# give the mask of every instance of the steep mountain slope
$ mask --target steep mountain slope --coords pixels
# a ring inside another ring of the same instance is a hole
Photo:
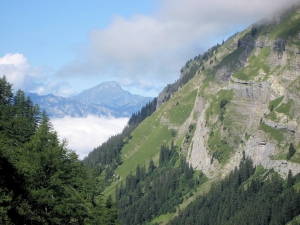
[[[149,164],[151,158],[158,166],[161,145],[166,145],[170,146],[173,139],[178,153],[182,156],[197,170],[201,170],[211,181],[223,177],[238,166],[244,158],[250,158],[256,166],[260,165],[266,169],[271,169],[279,173],[283,178],[287,177],[289,170],[296,174],[300,173],[300,129],[299,125],[300,117],[300,102],[299,98],[300,84],[300,8],[299,6],[269,18],[259,21],[242,32],[236,34],[221,45],[217,45],[209,51],[190,60],[182,69],[180,80],[165,88],[158,98],[158,103],[156,112],[146,119],[132,132],[130,140],[126,140],[121,152],[123,162],[115,171],[116,180],[104,191],[104,195],[113,194],[115,190],[138,165]],[[193,194],[199,194],[203,192],[200,186]],[[186,207],[189,197],[179,208]],[[166,221],[175,214],[160,219]]]
[[[299,98],[299,82],[300,68],[299,43],[300,20],[299,7],[287,15],[278,15],[270,20],[264,20],[257,23],[224,44],[215,55],[216,59],[202,74],[204,79],[214,79],[205,86],[205,81],[199,87],[195,105],[200,114],[197,120],[197,126],[192,144],[188,150],[188,160],[196,168],[204,171],[207,176],[212,176],[221,169],[229,171],[238,165],[244,154],[253,159],[255,165],[260,164],[269,169],[271,168],[285,176],[290,168],[295,174],[300,172],[298,153],[288,160],[285,160],[291,143],[298,147],[299,143]]]
[[[95,87],[88,89],[77,95],[71,98],[65,98],[51,94],[45,95],[39,95],[35,93],[28,93],[34,103],[39,105],[41,109],[46,111],[49,116],[52,117],[58,118],[66,116],[77,117],[85,117],[88,115],[102,116],[125,117],[130,117],[132,113],[135,113],[140,110],[142,106],[149,102],[153,98],[135,95],[123,90],[118,83],[111,81],[113,82],[105,82]]]

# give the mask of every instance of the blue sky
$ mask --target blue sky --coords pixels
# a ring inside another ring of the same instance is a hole
[[[234,33],[245,28],[262,17],[297,1],[293,0],[267,0],[263,2],[259,0],[233,0],[229,1],[219,0],[206,1],[202,0],[185,0],[119,1],[31,1],[27,0],[19,1],[14,0],[8,1],[0,0],[0,71],[1,75],[5,74],[14,85],[15,89],[21,88],[26,91],[33,91],[42,94],[52,93],[63,96],[70,96],[105,81],[114,80],[118,81],[125,90],[147,96],[156,96],[165,85],[179,78],[179,71],[186,61],[195,56]]]
[[[1,53],[4,54],[8,52],[21,52],[28,58],[33,66],[51,66],[57,69],[72,59],[74,48],[78,47],[86,42],[88,32],[94,29],[103,29],[108,26],[114,15],[120,15],[125,18],[130,18],[131,15],[136,13],[151,14],[154,4],[142,4],[138,1],[129,1],[125,8],[123,1],[114,1],[111,3],[108,1],[24,1],[2,1],[0,10],[2,36],[0,45]]]
[[[12,0],[8,1],[0,0],[0,75],[6,75],[8,80],[12,83],[15,90],[20,88],[25,91],[30,91],[45,94],[51,93],[62,96],[68,97],[106,81],[114,80],[119,82],[125,90],[146,96],[156,96],[166,84],[171,83],[178,79],[181,67],[190,59],[201,53],[236,32],[242,30],[251,24],[265,16],[300,0],[209,0],[154,0],[150,1],[124,0],[98,1],[92,0],[86,1],[54,0],[48,1]],[[71,118],[67,117],[52,120],[55,129],[61,138],[67,138],[69,142],[69,147],[75,150],[81,158],[112,135],[121,131],[129,118],[97,118],[89,116],[85,118]]]

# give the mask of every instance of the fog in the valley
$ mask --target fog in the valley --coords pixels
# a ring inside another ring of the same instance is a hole
[[[126,124],[127,124],[128,118],[111,118],[101,117],[89,116],[85,118],[74,118],[68,117],[51,119],[54,128],[58,133],[60,139],[66,138],[68,142],[68,147],[76,151],[80,159],[82,159],[91,151],[96,147],[102,145],[100,144],[104,142],[111,136],[121,132]]]

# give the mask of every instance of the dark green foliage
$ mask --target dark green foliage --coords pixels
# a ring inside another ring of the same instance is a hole
[[[286,184],[288,188],[291,188],[295,183],[295,179],[292,174],[291,170],[289,170]]]
[[[112,207],[108,208],[103,205],[97,183],[93,178],[92,172],[86,169],[75,153],[67,148],[65,141],[60,142],[45,112],[40,113],[38,106],[34,106],[30,99],[25,97],[24,92],[18,90],[14,96],[11,91],[11,85],[7,83],[6,78],[0,78],[0,164],[0,224],[117,224],[118,220],[118,215],[116,209]]]
[[[190,124],[189,127],[189,132],[192,132],[193,128],[194,130],[195,125],[194,124]]]
[[[157,98],[155,98],[150,102],[148,103],[144,106],[143,106],[139,112],[132,114],[131,118],[129,120],[128,125],[136,125],[140,124],[143,120],[152,114],[156,110]]]
[[[255,36],[257,32],[257,28],[256,27],[252,27],[251,32],[251,36],[254,37]]]
[[[287,159],[289,159],[294,155],[296,151],[294,146],[293,143],[290,143],[289,150],[288,149]]]
[[[159,159],[159,166],[162,167],[167,164],[170,165],[174,165],[178,157],[178,154],[175,148],[174,143],[172,140],[171,147],[170,149],[168,146],[161,146],[160,154]]]
[[[138,112],[133,114],[129,120],[127,126],[123,129],[122,133],[115,135],[111,137],[105,142],[100,146],[96,148],[91,152],[89,154],[83,161],[89,168],[96,170],[98,175],[105,171],[105,181],[102,185],[102,189],[109,185],[113,180],[112,180],[114,172],[118,165],[122,163],[120,155],[120,151],[125,144],[130,141],[131,137],[131,132],[145,119],[153,113],[156,109],[157,100],[155,97],[154,100],[148,103]]]
[[[270,174],[268,179],[264,180],[251,177],[254,173],[255,169],[252,164],[252,160],[246,159],[240,163],[240,168],[233,171],[223,180],[214,184],[209,192],[205,195],[199,197],[179,213],[178,217],[172,220],[169,224],[173,225],[180,224],[198,225],[205,224],[255,224],[272,224],[276,225],[285,224],[300,213],[300,194],[295,191],[292,186],[294,179],[290,172],[287,182],[290,185],[284,185],[284,181],[274,172]]]
[[[204,64],[208,59],[212,57],[221,45],[219,44],[216,45],[209,49],[204,53],[202,55],[200,54],[192,59],[188,60],[185,65],[180,71],[181,75],[180,79],[171,84],[168,84],[164,89],[165,96],[163,100],[161,101],[165,102],[169,100],[172,95],[173,94],[177,91],[179,87],[181,87],[187,83],[196,75],[197,71],[201,68],[202,71],[206,70],[205,69]],[[209,61],[212,65],[213,61],[213,60]],[[215,59],[216,61],[216,56]]]
[[[194,63],[195,64],[192,64],[188,71],[188,72],[185,73],[183,77],[181,77],[180,82],[180,86],[181,86],[185,84],[194,77],[194,76],[199,68],[199,65]]]
[[[176,151],[173,143],[170,148],[166,146],[161,146],[160,159],[160,167],[154,168],[154,164],[152,160],[150,160],[148,172],[144,179],[140,179],[142,168],[138,165],[136,169],[136,173],[134,176],[131,172],[126,178],[126,184],[116,188],[116,200],[122,224],[144,224],[148,222],[153,218],[160,215],[176,211],[176,206],[182,202],[184,196],[191,192],[192,188],[197,184],[198,184],[207,180],[202,173],[197,179],[193,178],[194,172],[193,168],[188,164],[184,158],[180,158],[180,164],[178,168],[173,167],[175,161],[178,160],[178,154],[175,154]]]
[[[175,130],[172,130],[172,137],[176,137],[177,133]]]
[[[222,99],[220,103],[220,108],[222,109],[228,104],[228,100],[226,99]]]
[[[228,104],[228,100],[225,98],[226,99],[222,99],[220,103],[220,110],[221,108],[220,115],[220,121],[223,121],[224,119],[224,115],[226,111],[226,105]]]
[[[154,172],[155,167],[154,163],[152,159],[150,159],[149,164],[148,170],[148,174],[152,174],[153,170]]]

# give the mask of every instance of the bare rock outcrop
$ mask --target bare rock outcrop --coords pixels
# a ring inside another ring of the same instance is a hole
[[[224,85],[214,87],[215,89],[224,90],[233,90],[234,95],[231,103],[227,106],[232,115],[227,115],[228,120],[232,120],[231,125],[226,125],[230,132],[224,131],[220,133],[235,135],[237,140],[240,138],[241,143],[231,143],[233,150],[227,162],[223,165],[212,159],[212,151],[208,148],[209,132],[213,129],[206,120],[205,112],[210,106],[211,102],[207,101],[200,111],[197,122],[197,126],[190,149],[188,153],[188,160],[194,168],[201,170],[210,178],[219,174],[223,177],[238,166],[243,157],[248,157],[252,159],[255,166],[260,165],[267,169],[273,169],[283,177],[287,176],[289,169],[295,174],[300,173],[300,165],[290,161],[282,159],[278,160],[276,156],[286,154],[287,150],[284,146],[287,146],[291,141],[297,145],[299,141],[299,128],[300,112],[293,111],[292,116],[283,113],[275,112],[277,120],[276,121],[266,118],[266,115],[270,113],[269,103],[273,100],[285,95],[284,101],[281,104],[286,104],[289,99],[293,99],[294,107],[300,107],[296,90],[296,86],[300,89],[300,83],[294,82],[299,79],[300,73],[297,61],[299,61],[298,55],[299,49],[289,43],[284,39],[270,40],[266,37],[261,36],[253,44],[253,51],[259,53],[261,48],[269,46],[271,51],[264,62],[272,67],[273,73],[267,74],[263,70],[259,70],[256,76],[250,80],[240,80],[232,76],[230,68],[226,65],[217,70],[215,76],[217,81]],[[271,129],[284,132],[285,139],[280,143],[270,137],[270,134],[260,129],[260,124],[264,124]],[[289,63],[288,69],[282,70],[275,70],[276,65],[284,68]],[[227,136],[227,141],[233,140],[234,138]],[[224,128],[225,124],[219,123],[220,126]],[[240,44],[244,46],[247,44],[242,42]],[[277,52],[281,52],[280,58]],[[247,134],[251,136],[245,139]],[[294,90],[293,94],[289,90]],[[206,92],[208,95],[213,93]],[[243,60],[240,60],[242,66]],[[227,77],[231,79],[223,79]]]
[[[208,133],[210,129],[205,124],[205,118],[204,120],[205,115],[204,113],[206,108],[208,105],[207,103],[204,107],[200,106],[201,108],[201,113],[197,121],[195,134],[192,143],[190,150],[189,148],[188,156],[188,160],[195,169],[200,170],[209,178],[215,177],[217,172],[220,167],[216,161],[212,163],[212,157],[208,147],[206,146],[207,138],[207,133]]]
[[[179,86],[179,81],[177,81],[171,84],[168,84],[159,94],[157,98],[157,102],[156,109],[157,110],[167,101],[171,98],[174,93],[178,90]]]

